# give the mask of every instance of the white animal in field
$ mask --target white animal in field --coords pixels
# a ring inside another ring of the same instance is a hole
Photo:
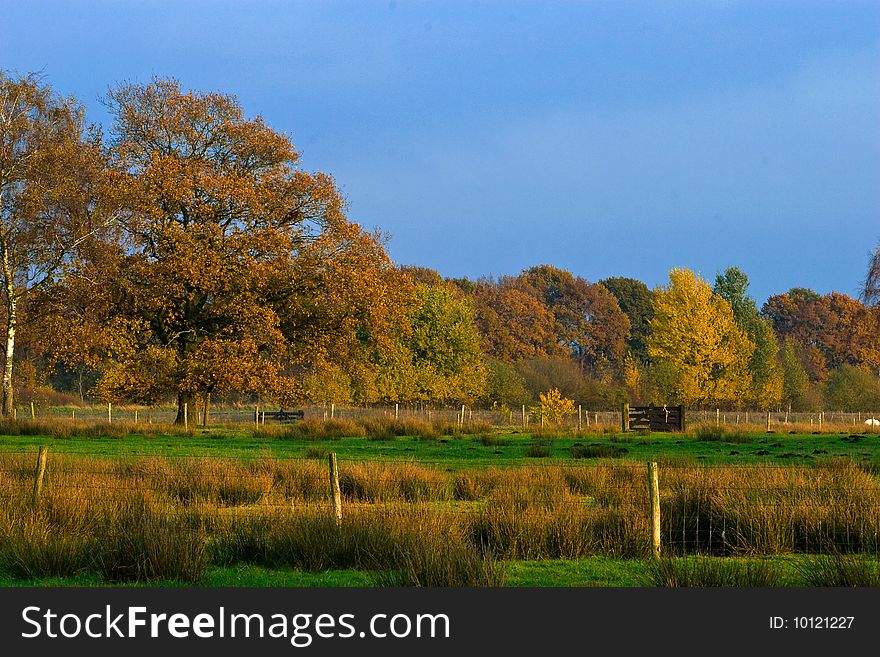
[[[870,418],[865,421],[865,425],[872,426],[880,426],[880,419],[874,418]]]

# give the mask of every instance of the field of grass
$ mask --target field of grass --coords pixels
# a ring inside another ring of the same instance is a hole
[[[840,559],[810,555],[788,555],[762,558],[734,557],[680,557],[657,563],[642,559],[616,559],[605,557],[589,557],[577,560],[554,559],[509,562],[503,586],[512,587],[643,587],[685,585],[694,586],[755,586],[755,564],[760,567],[759,574],[766,579],[760,584],[777,587],[880,586],[880,570],[877,559],[851,561],[848,567],[839,568]],[[290,568],[273,568],[251,565],[208,568],[200,586],[229,588],[242,587],[369,587],[378,585],[371,573],[352,569],[312,573]],[[107,586],[108,582],[99,576],[86,574],[72,577],[51,577],[26,580],[0,575],[0,587],[51,587],[66,586],[89,587]],[[118,586],[181,586],[187,582],[162,581],[114,583]],[[683,571],[689,576],[686,581],[669,579],[667,574]],[[726,568],[721,578],[717,573]]]
[[[115,456],[211,456],[233,458],[264,456],[278,458],[324,458],[331,450],[344,460],[412,460],[455,468],[522,464],[528,462],[560,462],[603,459],[643,462],[649,460],[739,465],[768,464],[809,464],[844,457],[880,469],[880,435],[867,433],[798,433],[734,432],[705,427],[681,434],[635,434],[572,432],[517,433],[484,427],[464,427],[459,434],[444,435],[436,430],[426,431],[422,422],[409,427],[402,422],[397,436],[388,426],[367,436],[360,426],[348,422],[320,423],[332,429],[306,434],[283,427],[268,427],[257,432],[248,427],[221,427],[191,430],[186,434],[171,425],[151,427],[147,434],[143,425],[72,425],[67,421],[18,423],[16,436],[0,424],[0,452],[29,451],[40,445],[49,445],[53,452]]]
[[[771,586],[876,585],[880,577],[880,439],[876,435],[740,433],[704,426],[682,434],[510,433],[483,426],[332,422],[261,428],[219,427],[182,433],[173,427],[18,421],[0,428],[0,586],[20,585],[381,586]],[[654,563],[649,556],[649,502],[644,463],[649,459],[660,462],[663,553],[671,557]],[[327,454],[337,452],[345,518],[338,527],[328,510]],[[50,457],[41,498],[34,505],[32,494],[37,446],[48,446]]]

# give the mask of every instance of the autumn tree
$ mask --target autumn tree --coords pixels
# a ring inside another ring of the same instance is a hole
[[[299,169],[299,156],[287,136],[270,129],[261,118],[247,119],[234,96],[186,91],[174,80],[155,80],[148,84],[123,84],[110,91],[107,104],[114,119],[109,145],[118,188],[124,193],[121,247],[102,262],[100,284],[112,290],[117,305],[110,314],[120,328],[112,350],[113,365],[104,371],[96,389],[103,397],[177,394],[177,422],[182,423],[185,405],[195,398],[232,390],[272,396],[286,403],[299,397],[303,371],[328,348],[318,329],[322,320],[336,321],[343,303],[325,294],[345,295],[337,286],[314,298],[315,276],[325,276],[341,258],[356,266],[362,262],[360,248],[367,246],[365,260],[384,257],[374,239],[345,218],[344,205],[332,178],[320,172],[310,173]],[[357,288],[358,277],[350,274],[346,280]]]
[[[410,279],[391,264],[382,248],[380,236],[362,231],[355,224],[346,224],[301,248],[295,268],[286,280],[289,290],[283,302],[278,305],[282,331],[287,342],[284,371],[303,380],[302,398],[317,403],[369,403],[394,397],[388,379],[379,375],[382,365],[400,345],[398,337],[408,331],[407,312],[414,295],[414,285]]]
[[[783,388],[782,401],[797,410],[802,410],[808,405],[810,378],[798,354],[798,346],[793,339],[786,339],[780,352],[780,365],[783,375]]]
[[[544,304],[533,296],[511,285],[505,281],[499,282],[484,279],[476,282],[470,294],[474,307],[476,324],[483,337],[485,351],[492,358],[511,363],[524,359],[565,353],[556,338],[554,317]]]
[[[647,337],[650,329],[649,323],[653,316],[653,292],[642,282],[636,279],[623,277],[614,277],[600,280],[599,284],[606,288],[615,297],[621,310],[627,317],[630,323],[630,335],[626,342],[637,362],[643,362],[647,360]]]
[[[490,359],[486,361],[487,373],[487,383],[483,401],[490,407],[503,407],[518,406],[528,403],[532,397],[522,376],[514,365],[504,361]]]
[[[401,265],[398,269],[410,280],[415,283],[431,286],[438,286],[444,283],[443,277],[435,270],[425,267],[414,265]]]
[[[751,401],[761,408],[768,408],[781,400],[783,389],[783,375],[778,365],[779,348],[775,334],[769,320],[761,316],[754,301],[748,294],[749,280],[745,273],[733,266],[716,277],[713,293],[724,299],[730,304],[736,324],[748,337],[755,346],[748,364],[751,377]]]
[[[77,248],[115,220],[115,215],[102,200],[103,165],[98,135],[86,135],[83,109],[74,99],[59,97],[35,75],[14,78],[0,71],[0,278],[5,316],[5,343],[2,388],[2,415],[9,415],[13,407],[13,375],[16,332],[22,321],[22,303],[29,293],[52,284],[62,268],[68,265]]]
[[[711,287],[701,278],[687,269],[673,269],[669,275],[669,284],[655,292],[654,311],[648,343],[648,355],[671,375],[672,383],[670,393],[674,400],[690,405],[738,403],[748,395],[750,380],[748,366],[754,345],[736,324],[730,304],[722,298],[713,294]]]
[[[880,317],[875,310],[846,295],[835,292],[822,296],[799,289],[793,289],[787,293],[771,296],[761,311],[772,319],[778,336],[782,339],[792,339],[803,348],[811,378],[815,381],[825,381],[829,371],[844,364],[875,368],[880,367]]]
[[[51,370],[66,373],[72,377],[77,395],[83,403],[87,390],[91,388],[103,367],[106,356],[111,346],[112,329],[104,325],[92,311],[100,304],[91,296],[77,298],[74,293],[75,281],[69,276],[51,286],[43,294],[31,295],[29,311],[40,318],[39,322],[29,323],[24,337],[35,353],[43,359]]]
[[[833,371],[826,385],[826,400],[831,407],[838,410],[850,412],[872,410],[880,408],[880,378],[871,372],[863,368],[850,365],[843,365]]]
[[[415,401],[460,402],[473,402],[484,393],[487,374],[481,344],[481,337],[475,326],[472,304],[450,285],[433,286],[418,284],[408,311],[408,332],[403,338],[403,347],[393,365],[398,374],[408,373],[408,380],[400,382],[401,398]]]
[[[622,363],[630,328],[629,321],[620,308],[614,296],[603,286],[591,283],[566,271],[549,265],[543,265],[525,270],[512,284],[542,302],[553,316],[556,323],[556,335],[558,343],[566,347],[582,369],[589,367],[599,370],[609,367],[618,368]]]

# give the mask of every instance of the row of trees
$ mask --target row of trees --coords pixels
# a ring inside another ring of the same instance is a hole
[[[594,407],[632,398],[699,405],[810,406],[824,394],[842,406],[875,398],[880,352],[877,309],[845,296],[797,290],[771,298],[760,311],[748,294],[748,278],[737,269],[726,270],[712,286],[688,270],[672,270],[668,286],[653,291],[634,279],[611,278],[594,284],[548,264],[495,280],[444,279],[431,269],[395,266],[385,254],[382,235],[366,231],[346,217],[346,205],[330,175],[303,170],[290,138],[247,116],[233,96],[187,91],[172,79],[117,86],[105,100],[113,122],[106,131],[85,124],[83,107],[74,99],[58,97],[37,77],[0,75],[0,253],[5,334],[2,413],[13,408],[15,386],[76,390],[81,397],[152,404],[176,397],[180,418],[184,404],[204,403],[206,417],[212,398],[258,398],[289,406],[303,401],[526,404],[551,387]],[[866,283],[866,301],[877,300],[877,255]]]
[[[748,294],[749,278],[736,267],[719,274],[712,285],[688,269],[673,269],[667,285],[653,291],[635,279],[611,278],[592,285],[556,268],[542,266],[496,281],[453,281],[471,298],[490,364],[489,398],[514,403],[557,385],[566,395],[604,407],[623,400],[674,402],[693,406],[771,408],[787,405],[796,410],[830,407],[849,411],[880,407],[880,309],[836,292],[823,296],[802,288],[771,297],[760,310]]]

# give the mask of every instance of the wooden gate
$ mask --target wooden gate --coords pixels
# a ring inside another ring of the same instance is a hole
[[[632,406],[624,404],[622,410],[622,432],[639,430],[657,432],[684,431],[685,427],[685,412],[683,406],[656,406],[652,404],[647,406]]]

